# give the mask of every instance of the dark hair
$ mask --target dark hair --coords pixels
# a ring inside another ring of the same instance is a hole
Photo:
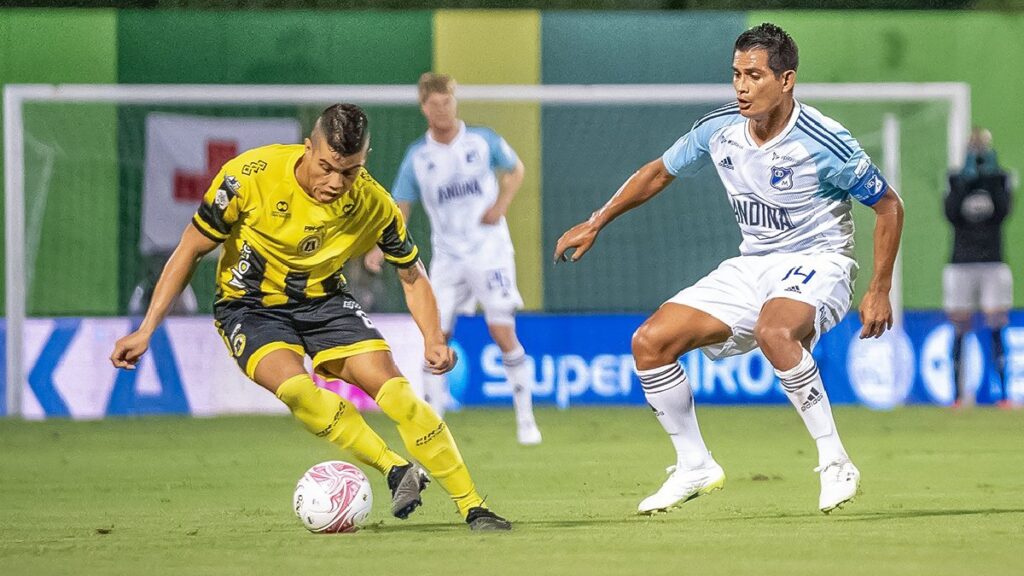
[[[314,136],[318,135],[326,139],[329,146],[333,151],[341,156],[351,156],[362,150],[369,136],[367,116],[361,108],[353,104],[334,104],[323,111],[316,123],[314,130]]]
[[[765,49],[768,54],[768,64],[773,73],[777,76],[788,70],[798,70],[798,49],[796,44],[788,33],[781,28],[771,23],[763,23],[744,32],[737,38],[733,50],[740,51],[748,51],[752,49]]]

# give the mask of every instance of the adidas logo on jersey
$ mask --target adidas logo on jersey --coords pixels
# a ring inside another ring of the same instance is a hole
[[[717,165],[730,170],[734,170],[734,166],[731,157],[727,156],[722,160]]]
[[[794,285],[783,290],[789,292],[802,293],[799,286],[798,285]]]

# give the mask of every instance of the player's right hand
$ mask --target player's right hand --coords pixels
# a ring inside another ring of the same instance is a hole
[[[589,218],[587,221],[581,222],[564,233],[557,241],[554,256],[555,262],[576,261],[582,258],[587,251],[591,248],[595,241],[600,230]],[[574,250],[571,256],[566,253],[571,249]]]
[[[140,358],[148,349],[150,337],[148,334],[138,331],[131,334],[120,339],[116,342],[114,350],[110,357],[111,362],[115,368],[122,368],[131,370],[135,369]]]

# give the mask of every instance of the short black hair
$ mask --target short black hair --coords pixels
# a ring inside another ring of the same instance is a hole
[[[361,151],[365,145],[369,135],[367,114],[359,107],[353,104],[339,103],[329,107],[322,112],[315,125],[314,132],[325,138],[330,148],[340,156],[351,156]]]
[[[768,54],[768,64],[773,73],[777,76],[788,70],[797,70],[799,61],[797,46],[791,36],[778,26],[770,23],[763,23],[744,32],[737,38],[734,47],[734,51],[748,51],[752,49],[765,49]]]

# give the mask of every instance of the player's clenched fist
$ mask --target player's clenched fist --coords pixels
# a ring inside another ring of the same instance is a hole
[[[452,370],[455,366],[458,359],[456,354],[452,348],[442,342],[438,344],[427,344],[425,347],[425,360],[432,373],[437,375],[446,373]]]
[[[554,257],[555,262],[570,260],[574,262],[580,259],[591,248],[597,237],[599,229],[591,220],[587,220],[578,224],[567,231],[557,240]],[[568,249],[574,249],[573,255],[569,256],[567,254]]]
[[[150,337],[149,335],[140,331],[136,331],[131,334],[120,339],[115,343],[115,347],[110,359],[115,368],[135,369],[138,361],[148,348]]]

